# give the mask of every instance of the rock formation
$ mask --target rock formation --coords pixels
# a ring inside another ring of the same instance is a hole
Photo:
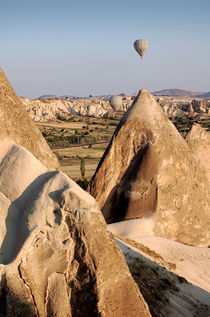
[[[207,112],[207,110],[206,103],[203,102],[199,100],[193,99],[191,102],[192,109],[196,112],[201,113],[201,112],[203,113]]]
[[[26,98],[21,98],[21,99],[29,114],[33,121],[40,121],[44,122],[45,121],[59,119],[57,118],[62,117],[68,119],[69,115],[75,114],[85,116],[102,117],[113,116],[113,111],[109,104],[109,101],[106,100],[92,99],[87,100],[83,99],[67,100],[61,99],[57,99],[33,100]],[[126,111],[131,103],[130,99],[123,101],[122,111]]]
[[[51,120],[56,120],[62,117],[63,118],[68,119],[72,115],[90,116],[97,117],[113,117],[114,114],[107,99],[100,99],[100,95],[99,98],[79,99],[81,98],[73,99],[61,99],[57,98],[41,99],[37,99],[21,98],[21,100],[33,121],[38,121],[43,122]],[[168,100],[168,97],[162,97],[161,99],[157,97],[157,100],[161,106],[163,111],[169,116],[175,117],[178,116],[188,116],[193,114],[202,117],[208,115],[210,112],[209,103],[202,101],[196,101],[195,105],[198,104],[198,106],[193,107],[191,102],[182,98],[179,100]],[[124,112],[128,110],[132,103],[132,98],[126,95],[123,99],[123,103],[121,107],[120,111]]]
[[[209,285],[210,276],[208,268],[210,263],[210,248],[204,248],[187,246],[174,241],[156,237],[142,237],[139,242],[128,239],[117,239],[118,244],[122,250],[132,275],[137,284],[138,284],[145,299],[148,304],[152,317],[174,316],[179,317],[187,316],[190,317],[194,316],[199,317],[210,316],[210,283]]]
[[[7,136],[14,140],[18,144],[26,148],[33,153],[35,157],[41,161],[45,166],[51,169],[55,169],[59,167],[58,161],[55,155],[51,151],[48,145],[40,132],[36,127],[32,121],[27,113],[25,108],[18,97],[13,90],[5,75],[0,68],[0,138]]]
[[[198,124],[194,124],[189,132],[186,137],[186,141],[188,144],[191,150],[194,157],[198,163],[200,167],[204,170],[206,176],[209,184],[210,186],[210,133],[208,132]]]
[[[107,317],[150,316],[147,306],[131,276],[122,254],[108,230],[95,200],[64,174],[57,171],[50,171],[45,167],[28,151],[7,138],[0,138],[0,145],[0,250],[0,316],[27,317],[33,316],[84,317],[92,317],[96,316]]]
[[[187,111],[191,113],[195,112],[194,111],[191,101],[187,106]]]
[[[208,245],[210,237],[210,215],[208,197],[208,187],[205,175],[195,161],[187,144],[167,117],[153,97],[146,90],[141,90],[135,101],[124,116],[115,131],[111,141],[100,162],[90,184],[90,192],[97,200],[105,218],[108,223],[116,222],[128,219],[145,217],[150,223],[150,231],[155,235],[193,245]]]

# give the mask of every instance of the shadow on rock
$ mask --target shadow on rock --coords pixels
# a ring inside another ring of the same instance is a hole
[[[30,218],[33,214],[36,207],[36,202],[41,196],[44,191],[44,188],[49,181],[49,187],[53,179],[59,172],[56,171],[45,173],[37,177],[25,190],[22,195],[12,202],[8,210],[6,221],[6,234],[2,243],[0,251],[0,263],[5,265],[9,263],[14,260],[31,231],[36,228],[29,229],[28,223]],[[61,214],[59,206],[60,206],[60,200],[59,198],[63,192],[67,189],[67,185],[60,189],[49,192],[48,196],[50,197],[53,202],[51,207],[54,213],[53,218],[55,223],[60,224],[62,215]],[[43,225],[47,224],[46,222],[45,209],[42,210]],[[55,208],[52,208],[54,204]]]
[[[102,209],[103,214],[107,223],[112,223],[128,219],[139,218],[143,217],[155,212],[157,201],[157,185],[155,180],[156,166],[154,156],[150,147],[150,142],[146,142],[133,157],[126,171],[122,177],[119,184],[112,189]]]

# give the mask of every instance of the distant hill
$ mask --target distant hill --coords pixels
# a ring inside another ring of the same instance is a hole
[[[199,96],[199,97],[206,94],[207,93],[201,92],[194,92],[185,90],[177,89],[162,89],[164,90],[156,91],[152,92],[151,94],[155,95],[172,96],[184,96],[188,97]]]
[[[204,99],[210,98],[210,92],[208,92],[200,95],[196,95],[195,97],[206,98]]]
[[[37,98],[38,99],[54,99],[59,97],[56,95],[43,95]]]
[[[36,99],[53,99],[57,98],[62,99],[77,99],[78,97],[74,95],[64,95],[60,96],[56,95],[44,95],[40,96]]]
[[[111,94],[109,95],[104,95],[94,96],[90,95],[89,97],[79,97],[75,95],[60,95],[62,96],[54,95],[42,95],[35,99],[53,99],[57,98],[62,99],[69,99],[67,100],[76,99],[88,99],[92,98],[108,100],[112,95]]]
[[[75,95],[63,95],[58,97],[61,99],[75,99],[79,98]]]

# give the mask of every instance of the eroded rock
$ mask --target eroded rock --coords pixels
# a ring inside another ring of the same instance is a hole
[[[194,245],[208,245],[210,237],[210,216],[208,194],[208,186],[205,174],[195,161],[188,145],[164,113],[154,98],[146,90],[141,90],[135,101],[120,122],[105,153],[100,162],[90,184],[90,192],[97,200],[105,218],[108,223],[136,218],[147,217],[151,222],[148,234],[156,235],[179,241],[183,243]],[[145,233],[143,226],[141,230]]]
[[[194,124],[189,132],[186,137],[186,141],[188,144],[192,152],[192,154],[198,163],[201,168],[203,169],[208,180],[209,186],[210,184],[210,133],[208,132],[198,124]]]
[[[28,114],[24,106],[14,91],[2,70],[0,68],[0,138],[7,136],[13,140],[19,145],[24,147],[30,151],[39,160],[47,167],[50,169],[56,169],[60,166],[56,157],[52,152],[49,147],[47,143],[38,129],[34,124]]]
[[[121,252],[107,228],[102,215],[94,198],[84,191],[63,173],[55,171],[51,172],[46,168],[29,152],[8,139],[0,140],[0,222],[2,227],[0,238],[0,278],[0,316],[61,316],[87,317],[102,316],[107,317],[150,316],[147,305],[132,278]]]

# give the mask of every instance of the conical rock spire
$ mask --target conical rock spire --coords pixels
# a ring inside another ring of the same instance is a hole
[[[193,245],[208,245],[210,236],[210,230],[208,192],[208,186],[206,176],[194,159],[188,145],[162,110],[152,95],[145,90],[141,90],[138,96],[117,127],[111,141],[100,162],[90,184],[90,192],[97,200],[107,222],[109,223],[136,218],[146,217],[151,220],[153,234]]]

